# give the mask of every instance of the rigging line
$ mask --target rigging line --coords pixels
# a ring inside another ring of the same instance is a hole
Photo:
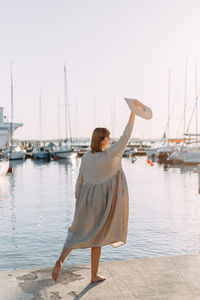
[[[190,119],[187,130],[186,131],[186,136],[187,134],[189,130],[189,129],[192,119],[195,109],[197,105],[197,101],[199,97],[200,92],[200,88],[197,95],[197,96],[195,100],[195,102],[192,113]],[[183,147],[183,146],[185,142],[186,137],[184,137],[184,142],[181,148],[181,152]]]
[[[178,133],[180,129],[182,122],[184,118],[185,110],[184,111],[181,117],[179,125],[177,130],[176,137],[178,136]],[[190,84],[189,91],[187,94],[187,100],[189,98],[189,96],[188,98],[189,92],[190,94],[193,86],[193,82]],[[183,134],[184,136],[185,131],[184,129]],[[187,86],[184,87],[187,88]],[[186,103],[185,104],[186,106]]]
[[[187,100],[191,99],[189,98],[194,96],[191,96],[191,93],[194,85],[194,81],[191,81],[190,84],[190,86],[187,92],[188,92],[187,95]],[[184,134],[186,132],[183,132],[183,136]]]
[[[195,100],[194,108],[193,109],[191,117],[189,123],[186,133],[188,133],[189,127],[191,123],[192,117],[195,109],[197,105],[197,101],[196,100],[198,100],[200,92],[200,88],[197,95],[197,96]]]
[[[179,94],[182,87],[182,85],[184,81],[184,75],[183,75],[178,89],[176,94],[175,101],[170,113],[170,118],[173,112],[178,99]]]
[[[178,131],[179,133],[180,128],[182,125],[184,114],[183,114],[180,120],[176,134],[176,138],[178,135]]]
[[[66,96],[67,102],[66,100],[67,109],[69,124],[69,128],[70,140],[72,146],[72,137],[71,124],[70,109],[69,99],[69,95],[67,81],[67,75],[65,72],[66,84]]]
[[[68,112],[69,126],[70,138],[71,146],[72,144],[72,137],[71,124],[70,112],[69,103],[68,104]]]
[[[189,99],[189,97],[191,94],[192,89],[194,84],[194,82],[192,81],[188,90],[187,99]],[[180,89],[181,84],[182,85],[184,77],[184,75],[183,75],[179,88],[177,92],[176,98],[178,95],[178,93]],[[170,116],[170,118],[173,112],[173,108],[174,109],[176,103],[175,103],[171,111]],[[167,126],[167,124],[164,131],[165,132],[166,132]]]
[[[182,79],[181,80],[176,94],[175,101],[170,113],[169,114],[169,119],[170,119],[174,110],[175,106],[176,105],[179,94],[182,87],[182,86],[184,79],[184,75],[182,75]],[[166,124],[164,132],[166,132],[168,124],[168,122],[167,120],[167,124]]]
[[[187,93],[188,98],[187,96],[188,99],[191,94],[191,92],[193,88],[194,82],[192,81],[188,90],[188,95]]]

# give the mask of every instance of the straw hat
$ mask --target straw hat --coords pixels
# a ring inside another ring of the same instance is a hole
[[[148,120],[152,118],[152,112],[150,108],[146,106],[138,100],[136,99],[124,98],[126,101],[131,111],[135,113],[137,115],[143,118]]]

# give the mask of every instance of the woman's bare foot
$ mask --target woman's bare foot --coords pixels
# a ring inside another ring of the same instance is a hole
[[[91,283],[96,283],[97,282],[106,280],[106,278],[97,274],[96,276],[91,278]]]
[[[60,271],[62,267],[62,262],[59,260],[57,260],[53,270],[52,273],[52,279],[56,282],[59,276]]]

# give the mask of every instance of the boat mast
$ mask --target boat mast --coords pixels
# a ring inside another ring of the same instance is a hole
[[[66,143],[68,139],[68,133],[67,118],[67,91],[66,76],[66,67],[64,63],[64,90],[65,106],[65,119],[66,133],[65,132],[66,139]]]
[[[41,88],[40,86],[40,90],[39,103],[39,132],[40,144],[40,148],[41,146]]]
[[[78,100],[76,97],[76,102],[75,117],[75,125],[76,139],[76,146],[77,148],[77,143],[78,137],[77,139],[78,131]]]
[[[185,130],[186,118],[186,109],[187,93],[187,58],[185,61],[185,87],[184,102],[184,115],[183,130],[183,134],[185,134]]]
[[[169,145],[169,128],[170,112],[170,97],[171,81],[171,70],[169,70],[168,81],[168,114],[167,129],[167,141]]]
[[[69,106],[68,96],[67,83],[66,67],[65,63],[64,65],[64,79],[65,89],[64,87],[65,91],[65,114],[66,130],[66,141],[68,140],[67,136],[68,136],[67,118],[67,112],[68,112],[69,126],[70,141],[72,146],[72,140],[71,125],[70,113]],[[67,110],[68,107],[68,111]]]
[[[58,140],[60,140],[60,98],[58,98]]]
[[[196,143],[198,143],[198,137],[197,139],[198,129],[198,109],[197,102],[198,96],[198,92],[197,88],[198,90],[197,83],[197,59],[195,59],[195,91],[196,105],[195,103],[196,107]]]
[[[12,66],[12,60],[11,62],[11,150],[12,148],[14,143],[13,142],[14,127],[13,120],[13,81]]]

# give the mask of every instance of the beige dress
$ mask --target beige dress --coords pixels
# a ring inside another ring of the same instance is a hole
[[[76,201],[74,218],[71,227],[68,228],[68,232],[64,247],[67,248],[88,248],[106,245],[110,245],[113,247],[117,247],[126,243],[127,230],[128,226],[129,201],[128,196],[128,189],[126,179],[122,168],[121,161],[133,128],[133,124],[129,121],[123,133],[118,142],[117,142],[102,152],[92,153],[90,150],[83,155],[76,184],[75,193]]]

